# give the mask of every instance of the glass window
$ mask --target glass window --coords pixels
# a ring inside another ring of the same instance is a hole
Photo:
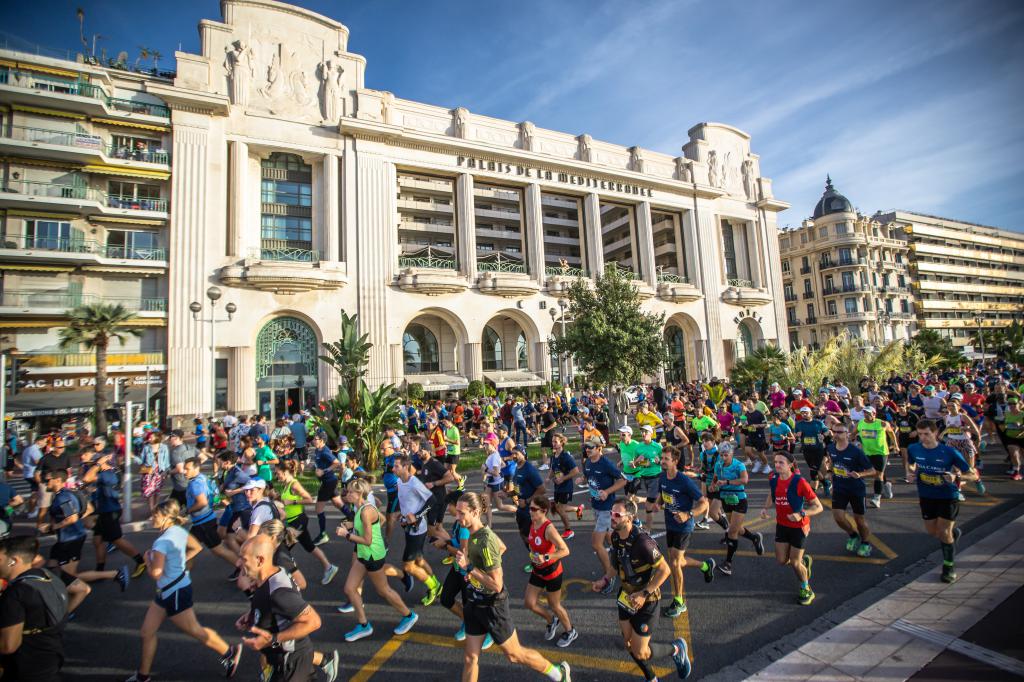
[[[266,203],[280,204],[288,206],[300,206],[307,207],[312,206],[311,183],[304,183],[262,179],[261,202]]]
[[[814,319],[815,313],[814,304],[809,303],[806,307],[807,311],[807,316],[809,320]]]
[[[403,345],[404,367],[406,374],[412,374],[435,373],[440,371],[438,344],[436,338],[432,332],[422,325],[414,323],[408,326],[403,336]]]
[[[681,218],[678,214],[659,211],[651,211],[654,256],[656,272],[659,279],[687,281],[685,250],[680,228]],[[784,271],[788,268],[784,262]]]
[[[26,221],[26,237],[24,247],[49,250],[63,250],[69,248],[72,234],[70,223],[61,221],[35,220]]]
[[[541,198],[543,210],[543,229],[545,237],[545,265],[547,274],[556,274],[566,272],[570,269],[586,271],[585,242],[585,231],[581,220],[582,212],[579,198],[571,196],[542,193]]]
[[[741,324],[738,329],[736,348],[736,361],[739,361],[747,357],[753,352],[754,348],[753,334],[748,325]]]
[[[632,273],[632,278],[639,279],[642,275],[639,260],[635,251],[636,237],[634,206],[606,203],[600,202],[600,216],[602,239],[602,250],[606,266],[615,265],[627,273]]]
[[[485,240],[493,247],[488,250],[477,248],[477,268],[482,271],[516,272],[526,273],[528,269],[525,253],[525,232],[523,228],[522,207],[522,193],[520,189],[482,183],[476,183],[473,192],[474,210],[478,245]]]
[[[228,382],[228,360],[225,358],[217,358],[215,361],[215,411],[227,411]]]
[[[503,370],[502,344],[499,335],[489,326],[485,326],[483,335],[482,352],[482,357],[483,369],[487,371]]]
[[[828,315],[837,315],[837,306],[835,300],[830,300],[826,302],[826,311]]]
[[[401,267],[409,266],[457,269],[455,216],[454,209],[455,200],[454,179],[398,171],[397,184],[399,263]]]
[[[844,301],[845,312],[849,314],[858,312],[858,307],[856,298],[845,298]]]
[[[727,280],[739,279],[734,233],[732,225],[727,221],[723,221],[722,226],[723,252],[726,275]],[[809,291],[809,282],[806,282],[807,288]]]
[[[307,261],[312,260],[312,169],[299,155],[275,152],[261,162],[261,202],[263,206],[261,217],[261,258],[269,260],[284,260]]]
[[[524,332],[520,332],[517,341],[516,351],[517,359],[517,365],[520,370],[528,370],[529,366],[528,343]]]

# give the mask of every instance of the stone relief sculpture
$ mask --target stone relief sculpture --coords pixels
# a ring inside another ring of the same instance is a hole
[[[719,163],[717,153],[715,150],[711,150],[708,155],[708,182],[713,187],[720,187],[722,183],[722,179],[720,172]]]
[[[227,51],[225,65],[231,85],[230,95],[232,104],[245,107],[248,103],[250,85],[256,74],[255,59],[252,48],[243,40],[236,40]]]
[[[741,168],[743,187],[747,199],[751,201],[755,200],[754,172],[753,161],[749,159],[743,161]]]
[[[731,158],[732,156],[732,152],[725,152],[720,167],[720,182],[719,187],[728,191],[729,188],[733,181],[733,170]]]
[[[345,70],[331,58],[327,58],[318,65],[318,73],[321,83],[321,109],[325,121],[332,123],[338,122],[339,117],[339,101],[341,97],[341,78]]]
[[[452,111],[455,136],[466,140],[468,136],[468,120],[469,110],[463,107],[458,107]]]
[[[629,165],[631,170],[640,173],[644,173],[644,161],[642,149],[637,146],[629,147],[630,157]]]
[[[580,161],[593,162],[593,138],[588,134],[582,134],[577,137],[578,143],[578,153]]]
[[[392,111],[394,103],[394,95],[390,92],[386,91],[381,94],[381,121],[386,124],[391,124]]]
[[[693,182],[692,166],[688,160],[684,157],[675,157],[676,167],[676,175],[678,180],[685,182]]]
[[[520,148],[524,150],[533,151],[533,147],[535,131],[535,127],[533,123],[529,121],[525,121],[519,124],[519,138]]]

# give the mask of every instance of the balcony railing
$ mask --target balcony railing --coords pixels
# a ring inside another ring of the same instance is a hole
[[[809,266],[802,266],[800,269],[800,273],[801,275],[805,275],[810,274],[812,270],[811,266],[807,265]]]
[[[657,281],[661,283],[667,283],[688,284],[689,280],[687,276],[675,274],[673,273],[659,272],[657,276]]]
[[[866,259],[862,258],[841,258],[837,260],[824,259],[819,262],[819,270],[823,270],[838,267],[849,267],[857,265],[863,265],[866,263]]]
[[[117,195],[106,195],[106,205],[112,208],[160,212],[167,212],[167,200],[158,198],[145,198]]]
[[[167,165],[170,157],[166,151],[135,148],[111,144],[104,144],[101,136],[85,133],[64,131],[37,127],[11,126],[7,139],[34,143],[47,144],[101,152],[110,158]]]
[[[423,248],[413,251],[409,251],[399,257],[399,267],[408,268],[418,268],[448,270],[457,270],[458,266],[456,258],[451,252],[428,245]]]
[[[817,317],[813,316],[810,316],[806,318],[806,324],[808,325],[812,325],[817,323]]]
[[[585,270],[581,268],[576,268],[568,266],[546,266],[545,270],[545,274],[549,276],[558,276],[584,278],[589,277],[589,273]]]
[[[749,280],[745,279],[739,279],[736,278],[732,279],[728,279],[727,284],[732,287],[747,288],[753,287],[753,283]]]
[[[133,312],[167,312],[167,298],[117,297],[50,291],[4,290],[0,296],[0,305],[7,307],[43,309],[71,309],[86,304],[101,303],[120,304],[127,310]]]
[[[66,352],[25,352],[17,355],[21,366],[31,368],[88,367],[95,366],[95,352],[80,353]],[[121,365],[146,366],[151,365],[164,365],[166,361],[164,351],[154,352],[122,353],[108,353],[107,358],[108,366]]]
[[[251,250],[250,256],[262,261],[305,263],[319,263],[319,251],[309,249],[285,246],[274,242],[278,240],[264,240],[262,247]]]
[[[167,106],[142,102],[119,98],[110,98],[108,97],[106,101],[109,107],[123,112],[142,114],[165,118],[170,118],[170,111]]]
[[[107,244],[102,251],[106,258],[151,261],[167,261],[167,250],[163,247],[130,247],[111,245]]]
[[[622,276],[628,280],[639,281],[643,279],[641,275],[630,268],[625,267],[613,262],[605,265],[606,272],[609,270],[615,270]]]
[[[168,258],[166,248],[161,246],[145,247],[129,247],[114,245],[101,245],[97,241],[78,238],[60,238],[41,235],[10,235],[0,237],[0,248],[33,250],[77,254],[92,254],[111,259],[154,261],[164,261]]]
[[[477,270],[484,272],[493,272],[510,273],[527,274],[527,266],[520,260],[511,258],[500,253],[477,256]]]
[[[105,194],[99,190],[83,186],[26,180],[13,180],[3,186],[2,191],[8,193],[26,194],[26,195],[69,199],[88,200],[102,202]]]
[[[798,300],[798,298],[797,294],[793,293],[788,293],[784,295],[784,298],[786,302],[793,302]]]
[[[813,299],[815,295],[813,291],[804,291],[803,294],[803,299],[806,300]]]
[[[824,295],[832,295],[846,293],[851,293],[864,292],[868,291],[868,287],[865,285],[849,284],[844,284],[840,287],[826,287],[824,290]]]
[[[0,70],[0,84],[67,95],[85,97],[103,102],[108,108],[129,113],[150,115],[155,117],[170,118],[170,109],[164,105],[147,103],[121,98],[110,97],[97,85],[78,80],[74,81],[44,75],[32,72],[6,68]]]
[[[166,165],[169,164],[169,154],[163,150],[155,150],[134,148],[117,145],[111,143],[104,148],[105,153],[109,158]]]

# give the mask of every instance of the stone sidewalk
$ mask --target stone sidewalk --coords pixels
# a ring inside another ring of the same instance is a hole
[[[1024,662],[958,639],[1024,584],[1024,514],[970,546],[955,560],[959,580],[950,586],[939,581],[939,566],[848,619],[761,670],[752,679],[779,681],[840,680],[902,681],[912,677],[945,650],[953,651],[1001,669],[1010,678],[1024,675]]]

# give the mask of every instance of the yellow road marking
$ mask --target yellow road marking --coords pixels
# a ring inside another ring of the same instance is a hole
[[[350,680],[350,682],[367,682],[397,651],[405,640],[407,636],[402,636],[394,637],[386,642],[374,655]]]
[[[898,555],[885,543],[873,533],[866,539],[886,557],[891,560],[897,558]]]
[[[674,620],[674,633],[676,638],[682,638],[687,642],[688,656],[691,663],[694,661],[694,644],[691,638],[691,630],[689,618],[689,611],[688,608],[679,617]],[[685,604],[686,598],[685,582],[681,594]]]
[[[624,660],[619,660],[572,653],[564,649],[554,650],[532,647],[550,661],[566,661],[573,668],[586,668],[631,675],[636,675],[636,666],[624,651]],[[465,645],[449,637],[413,632],[411,632],[396,639],[432,646],[447,648],[461,649]],[[667,676],[675,672],[675,669],[655,666],[654,670],[660,676]],[[502,653],[497,645],[483,653],[498,654]]]

